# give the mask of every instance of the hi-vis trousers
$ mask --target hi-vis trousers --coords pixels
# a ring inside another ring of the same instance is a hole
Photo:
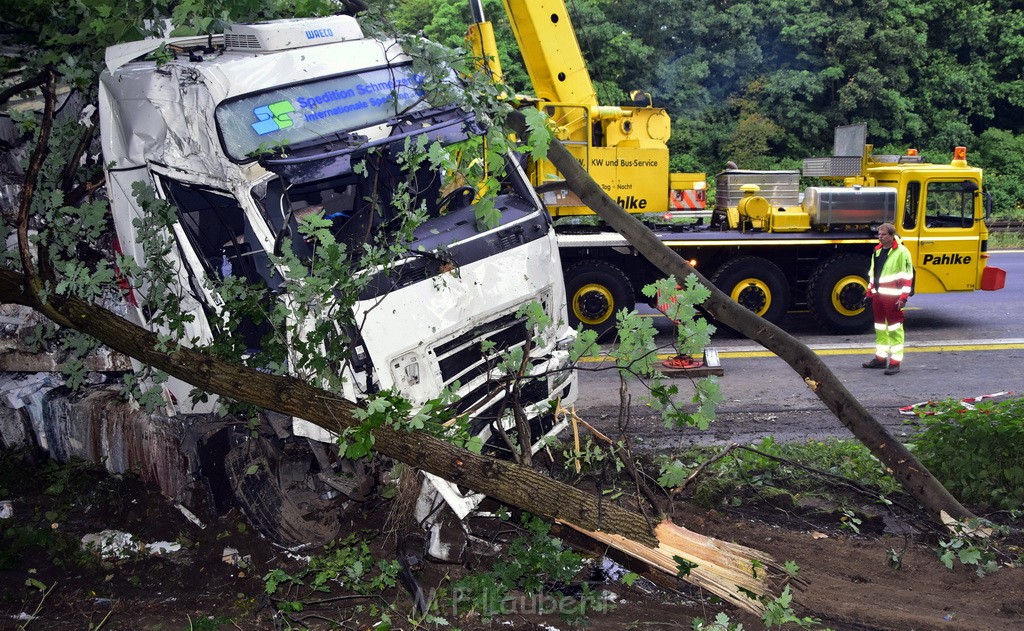
[[[888,360],[890,366],[899,365],[903,359],[905,338],[903,310],[897,304],[897,296],[874,295],[872,301],[872,306],[876,338],[876,357],[882,361]]]

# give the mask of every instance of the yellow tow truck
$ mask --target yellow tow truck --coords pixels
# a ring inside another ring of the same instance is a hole
[[[965,147],[957,147],[949,164],[927,164],[912,148],[904,155],[874,155],[863,124],[837,128],[832,156],[804,160],[802,176],[834,181],[837,186],[800,187],[801,171],[754,171],[731,168],[717,174],[715,205],[709,212],[704,206],[704,175],[669,172],[667,143],[671,130],[671,118],[644,93],[646,107],[603,106],[599,103],[563,0],[502,0],[536,94],[529,102],[547,113],[556,136],[620,206],[651,224],[656,235],[730,296],[765,319],[778,323],[790,310],[807,309],[823,329],[837,333],[859,333],[869,328],[873,317],[863,306],[869,255],[876,243],[877,225],[890,221],[913,256],[916,269],[915,294],[1002,289],[1005,272],[987,265],[988,230],[984,222],[991,210],[991,198],[982,187],[982,170],[968,165]],[[618,233],[586,216],[594,213],[568,190],[562,176],[548,161],[535,161],[529,165],[529,176],[554,217],[568,295],[570,321],[603,332],[613,327],[615,312],[646,300],[639,290],[663,275]],[[502,76],[492,26],[484,16],[480,0],[470,0],[473,19],[468,38],[481,65],[499,80]]]

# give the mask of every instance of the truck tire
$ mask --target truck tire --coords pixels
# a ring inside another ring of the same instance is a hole
[[[778,266],[765,258],[754,256],[741,256],[728,261],[713,274],[711,281],[720,289],[739,304],[768,321],[778,324],[789,310],[790,302],[789,284],[784,274]]]
[[[867,276],[869,261],[866,256],[854,254],[840,254],[827,260],[816,269],[811,276],[808,286],[808,306],[813,318],[824,330],[839,334],[853,334],[865,332],[871,328],[873,317],[871,311],[862,305],[868,283]]]
[[[224,457],[224,467],[236,501],[248,521],[265,537],[277,545],[292,550],[310,546],[322,545],[334,539],[340,529],[341,508],[338,502],[320,498],[311,486],[296,478],[294,472],[313,461],[312,453],[307,453],[308,461],[303,462],[304,455],[295,451],[278,449],[264,437],[246,440],[233,447]]]
[[[608,262],[599,260],[588,260],[575,263],[564,271],[567,297],[569,324],[574,328],[581,324],[586,328],[594,330],[602,337],[614,331],[615,323],[615,314],[622,309],[633,309],[635,305],[634,290],[628,278],[618,267]]]

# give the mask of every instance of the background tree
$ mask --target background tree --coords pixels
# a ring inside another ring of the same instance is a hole
[[[955,145],[968,145],[970,162],[990,170],[987,185],[996,197],[996,216],[1024,216],[1024,199],[1003,165],[989,159],[1019,164],[1024,158],[1019,152],[997,158],[990,142],[1005,150],[1017,151],[1015,143],[1005,141],[1024,134],[1024,81],[1018,69],[1024,65],[1024,11],[1017,3],[1001,0],[971,5],[940,0],[884,0],[865,11],[863,3],[789,0],[718,2],[654,0],[640,4],[598,0],[574,0],[566,2],[601,101],[610,105],[625,104],[630,89],[650,91],[657,106],[665,107],[673,117],[672,168],[716,173],[729,159],[749,168],[792,168],[801,158],[831,153],[834,126],[866,122],[871,143],[902,152],[911,145],[937,160],[947,161]],[[450,43],[456,43],[469,18],[463,0],[434,2],[429,25],[442,26]],[[509,31],[499,27],[498,38],[509,83],[519,91],[530,91]],[[411,26],[425,13],[423,0],[397,0],[395,15],[408,15]],[[500,25],[506,19],[499,2],[485,3],[489,18]],[[1006,132],[998,142],[983,134],[991,129]]]

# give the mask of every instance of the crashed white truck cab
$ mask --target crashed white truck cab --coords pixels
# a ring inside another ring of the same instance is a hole
[[[395,223],[389,203],[402,174],[397,159],[409,140],[422,136],[449,146],[481,132],[473,116],[457,106],[433,103],[410,59],[395,42],[365,37],[354,17],[336,17],[231,26],[223,36],[142,41],[109,48],[100,91],[102,145],[110,202],[121,250],[143,266],[145,259],[132,222],[143,214],[132,187],[141,182],[175,208],[173,260],[184,299],[183,308],[196,315],[187,334],[204,344],[215,337],[210,316],[224,307],[211,280],[234,274],[279,294],[286,291],[274,253],[291,246],[301,261],[312,254],[297,230],[299,217],[313,211],[330,220],[334,236],[355,252],[372,239],[386,240]],[[470,415],[470,429],[498,450],[493,424],[514,426],[504,400],[508,379],[495,355],[517,347],[528,349],[533,377],[522,386],[521,399],[534,431],[534,443],[556,430],[551,401],[573,402],[577,382],[566,352],[575,335],[568,326],[558,251],[549,217],[512,156],[508,157],[496,200],[501,223],[481,232],[473,215],[476,191],[445,181],[445,176],[426,166],[412,176],[413,203],[425,205],[429,218],[416,231],[405,258],[386,268],[359,270],[370,279],[356,302],[344,376],[344,395],[353,402],[392,388],[418,405],[457,385],[459,411]],[[327,539],[337,533],[338,507],[363,498],[373,466],[338,460],[334,435],[306,421],[275,419],[274,434],[254,441],[219,424],[214,431],[187,424],[197,444],[196,467],[209,482],[219,476],[263,533],[290,547]],[[423,514],[432,512],[440,494],[460,519],[481,499],[433,476],[434,498],[421,499]],[[216,402],[192,403],[189,385],[172,379],[165,387],[177,417],[211,416]],[[557,324],[536,340],[519,310],[538,301]],[[236,331],[256,353],[263,331],[257,325]],[[152,329],[144,309],[130,308],[130,318]],[[149,59],[158,48],[172,57],[158,63]]]

